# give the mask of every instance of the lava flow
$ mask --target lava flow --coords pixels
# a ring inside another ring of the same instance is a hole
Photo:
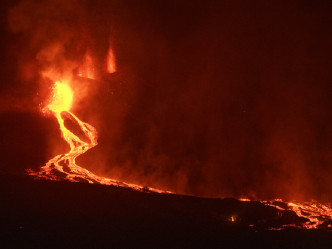
[[[287,202],[287,206],[285,208],[282,204],[282,200],[276,200],[272,202],[265,201],[261,202],[267,205],[273,206],[280,210],[291,210],[295,212],[299,216],[309,220],[300,226],[307,229],[314,229],[322,227],[328,228],[332,228],[332,204],[322,204],[315,201],[301,203],[295,202]]]
[[[36,172],[31,170],[27,170],[28,174],[40,178],[50,180],[68,180],[72,182],[85,182],[128,187],[143,191],[150,190],[154,192],[166,192],[157,189],[138,186],[134,184],[130,184],[103,177],[97,176],[88,170],[77,165],[76,162],[76,158],[84,153],[91,148],[97,145],[97,132],[95,128],[89,124],[82,121],[71,112],[70,111],[73,101],[73,92],[68,81],[58,81],[54,83],[53,96],[50,104],[43,109],[44,112],[51,111],[55,116],[59,124],[62,136],[70,146],[70,151],[67,153],[58,155],[48,161],[45,166],[41,167],[40,171]],[[74,134],[74,132],[67,128],[65,124],[67,120],[78,126],[81,134]]]
[[[332,228],[332,204],[328,203],[326,204],[322,204],[316,201],[304,202],[298,202],[294,201],[290,202],[283,201],[282,199],[276,199],[269,201],[260,201],[262,204],[276,208],[282,212],[288,210],[292,211],[299,217],[305,218],[306,220],[305,222],[298,224],[291,224],[283,225],[278,229],[273,228],[270,230],[279,230],[288,227],[292,227],[310,229],[317,229],[321,228],[330,229]],[[239,200],[243,201],[252,201],[244,198]]]

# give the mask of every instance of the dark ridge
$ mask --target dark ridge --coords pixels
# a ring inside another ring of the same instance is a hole
[[[329,248],[332,242],[332,234],[327,229],[309,230],[290,228],[279,231],[269,231],[270,228],[279,228],[283,225],[288,224],[300,225],[308,219],[298,217],[294,212],[289,210],[283,211],[256,201],[244,202],[231,198],[219,199],[194,197],[171,194],[159,194],[151,192],[137,191],[128,188],[93,184],[49,181],[42,180],[34,181],[28,177],[10,177],[0,176],[0,214],[1,220],[0,233],[3,238],[1,244],[4,248],[316,248]],[[320,227],[327,228],[327,223]]]

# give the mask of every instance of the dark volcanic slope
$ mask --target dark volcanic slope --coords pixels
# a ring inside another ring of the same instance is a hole
[[[329,231],[319,230],[314,231],[290,229],[279,231],[265,230],[270,227],[278,227],[283,224],[304,222],[303,218],[299,218],[292,211],[278,212],[275,208],[266,206],[258,202],[243,202],[233,199],[210,199],[185,196],[139,192],[129,189],[117,187],[79,183],[43,181],[34,181],[28,178],[16,178],[0,177],[1,219],[1,248],[209,248],[213,247],[240,248],[332,248],[332,235]]]

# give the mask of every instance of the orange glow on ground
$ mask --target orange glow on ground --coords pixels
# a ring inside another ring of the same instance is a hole
[[[293,227],[309,229],[316,229],[320,227],[324,222],[332,220],[332,204],[322,204],[315,201],[307,202],[299,203],[301,202],[285,202],[280,199],[277,199],[269,201],[259,201],[266,205],[274,207],[281,211],[288,210],[294,211],[299,217],[307,218],[309,221],[303,224],[294,225],[296,224],[285,225],[278,229],[271,229],[274,230],[279,230],[283,228],[289,227]],[[288,204],[286,208],[283,206],[277,204],[282,203]],[[241,201],[251,201],[248,199],[242,198]]]

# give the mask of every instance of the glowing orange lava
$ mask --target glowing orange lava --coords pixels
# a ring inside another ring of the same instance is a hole
[[[326,227],[328,228],[332,228],[332,204],[322,204],[315,201],[307,202],[299,203],[301,202],[286,202],[280,199],[276,199],[271,201],[261,201],[263,204],[274,207],[281,211],[285,210],[289,210],[293,211],[300,217],[306,218],[309,220],[303,224],[295,225],[293,224],[289,225],[285,225],[280,229],[287,227],[295,227],[309,229],[316,229],[321,227],[323,223],[327,222]],[[248,199],[239,199],[242,201],[251,201]],[[287,207],[279,204],[287,204]]]
[[[53,93],[53,97],[52,102],[46,108],[58,114],[64,111],[68,111],[71,109],[73,100],[73,92],[68,83],[58,82],[56,82],[54,86]]]

